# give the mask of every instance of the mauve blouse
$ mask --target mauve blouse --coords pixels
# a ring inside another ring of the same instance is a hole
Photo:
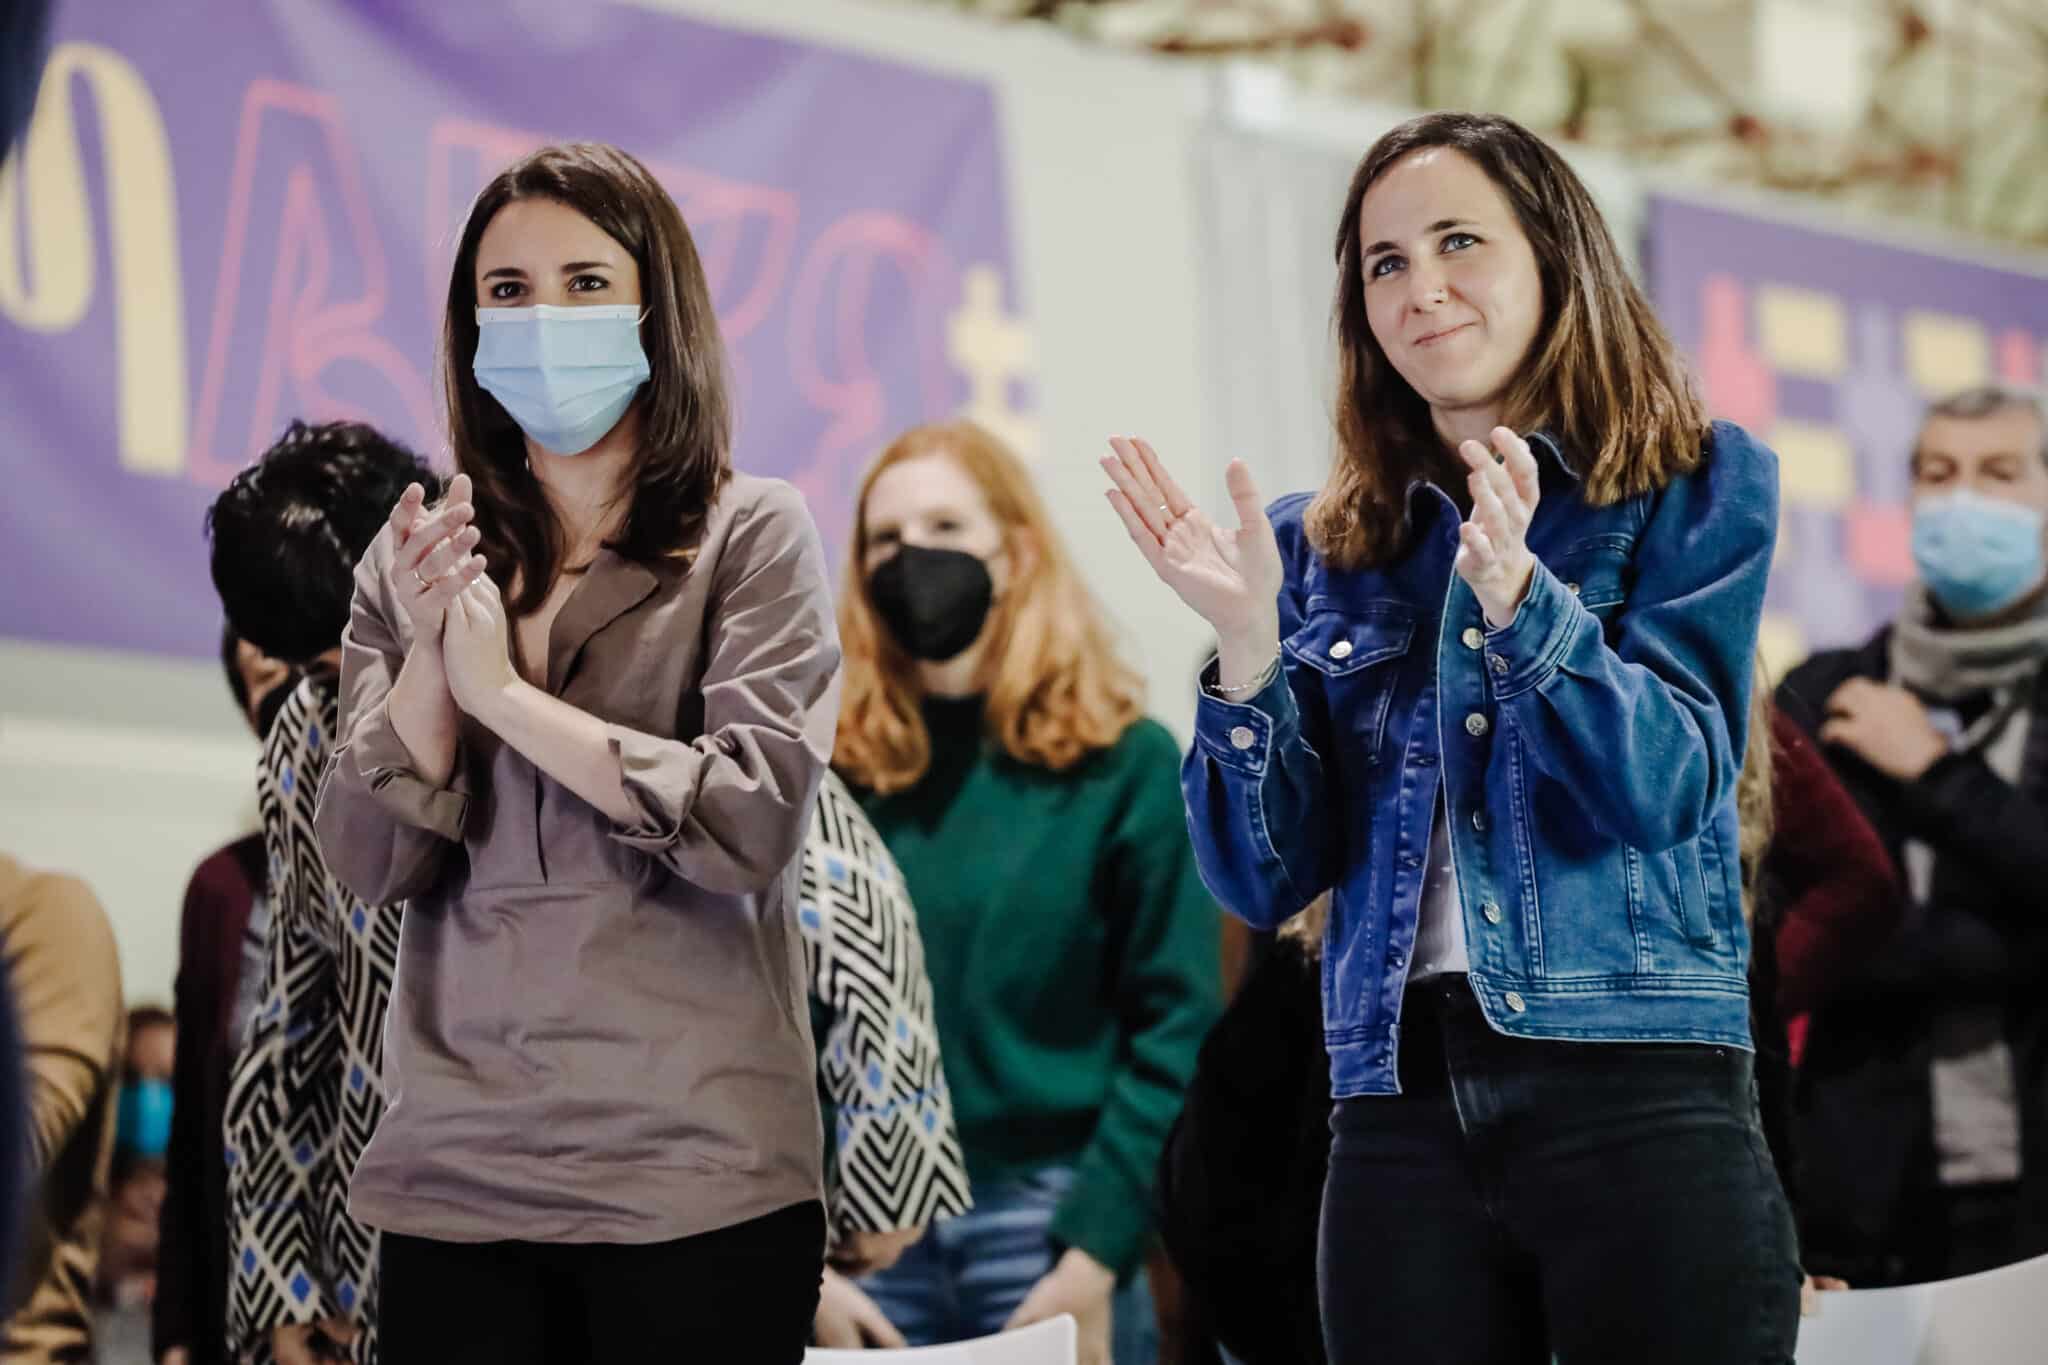
[[[386,588],[393,539],[384,531],[360,564],[342,671],[340,742],[324,779],[317,819],[318,842],[333,872],[366,902],[406,901],[382,1064],[390,1102],[352,1177],[350,1210],[364,1224],[436,1240],[653,1243],[715,1230],[822,1196],[820,1112],[796,902],[797,860],[835,733],[839,647],[820,541],[802,498],[788,483],[735,475],[710,513],[694,562],[643,564],[603,551],[551,623],[546,690],[605,722],[635,819],[618,825],[466,716],[451,784],[439,790],[420,778],[390,721],[386,703],[411,639],[409,620]]]

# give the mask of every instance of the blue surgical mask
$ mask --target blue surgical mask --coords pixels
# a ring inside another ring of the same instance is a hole
[[[496,399],[529,438],[553,453],[570,456],[589,450],[616,425],[651,372],[639,334],[641,310],[633,305],[541,306],[477,309],[479,337],[473,368],[479,384]]]
[[[170,1137],[173,1097],[171,1085],[163,1079],[145,1078],[125,1082],[120,1093],[117,1117],[117,1145],[144,1158],[159,1158],[165,1155]]]
[[[2042,582],[2044,571],[2043,512],[2011,502],[1962,489],[1921,499],[1913,513],[1912,552],[1921,579],[1935,600],[1947,611],[1962,619],[1991,616],[2014,604]]]

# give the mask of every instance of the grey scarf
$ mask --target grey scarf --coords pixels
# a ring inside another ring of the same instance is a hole
[[[1928,699],[1951,702],[1989,692],[1993,706],[1963,737],[1958,748],[1973,748],[1997,734],[2014,710],[2029,699],[2048,654],[2048,594],[2026,616],[2004,624],[1980,627],[1942,623],[1923,584],[1910,586],[1905,605],[1893,628],[1889,644],[1891,677],[1895,682]]]

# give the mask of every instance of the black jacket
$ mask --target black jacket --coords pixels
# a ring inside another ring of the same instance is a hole
[[[1804,1238],[1809,1269],[1872,1285],[1918,1278],[1913,1230],[1927,1220],[1927,1196],[1937,1190],[1931,1093],[1932,1017],[1940,1006],[1991,1001],[2003,1004],[2021,1108],[2021,1251],[2026,1255],[2048,1252],[2048,689],[2036,682],[2030,727],[2017,786],[1998,777],[1979,754],[1946,755],[1914,783],[1893,781],[1845,749],[1825,749],[1837,772],[1900,866],[1908,837],[1928,844],[1935,852],[1932,895],[1900,932],[1813,1014],[1799,1081],[1797,1143],[1802,1156]],[[1778,704],[1809,733],[1818,736],[1832,692],[1852,677],[1889,682],[1888,629],[1860,648],[1817,654],[1791,673],[1780,688]]]
[[[1163,1152],[1160,1173],[1161,1232],[1168,1253],[1213,1336],[1248,1365],[1319,1365],[1324,1360],[1316,1281],[1317,1236],[1329,1147],[1330,1075],[1322,1028],[1320,964],[1290,940],[1279,939],[1261,954],[1202,1048],[1186,1099]]]

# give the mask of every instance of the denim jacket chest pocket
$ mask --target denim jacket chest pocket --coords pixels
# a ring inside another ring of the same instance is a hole
[[[1377,765],[1399,670],[1391,665],[1408,653],[1416,631],[1414,611],[1404,605],[1389,603],[1344,604],[1326,596],[1310,597],[1302,625],[1282,643],[1285,657],[1308,671],[1320,689],[1327,712],[1332,759],[1343,771]]]
[[[1564,552],[1549,562],[1549,567],[1573,595],[1607,627],[1611,626],[1627,598],[1632,572],[1633,537],[1620,533],[1606,533],[1574,541]]]

